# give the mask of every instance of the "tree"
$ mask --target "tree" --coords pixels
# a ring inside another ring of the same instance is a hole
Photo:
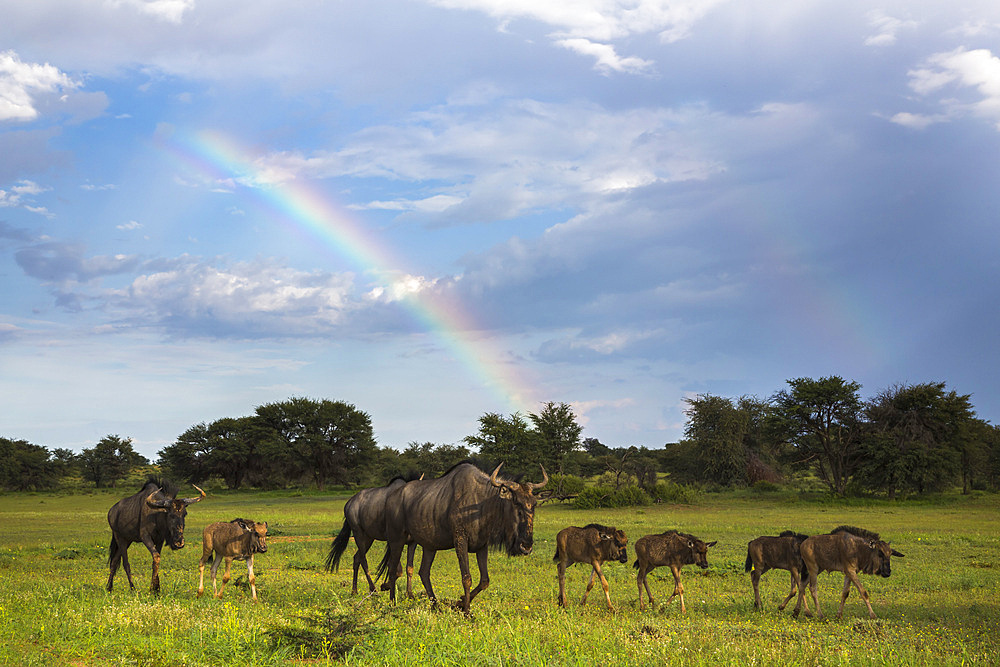
[[[543,462],[551,470],[557,470],[560,475],[564,474],[563,468],[566,455],[580,445],[580,436],[582,428],[576,421],[576,417],[568,404],[548,402],[538,414],[530,413],[529,417],[537,434],[542,453],[545,458]]]
[[[528,423],[519,412],[506,417],[498,413],[487,413],[479,418],[480,429],[476,435],[467,436],[464,440],[469,446],[478,449],[479,456],[491,462],[504,463],[506,470],[515,473],[525,473],[530,468],[544,461],[544,454],[541,450],[539,437],[537,433],[528,428]]]
[[[49,451],[45,447],[32,444],[24,440],[14,440],[0,437],[0,488],[15,490],[34,490],[50,488],[56,485],[61,474],[61,469],[58,463],[50,459]]]
[[[750,422],[748,414],[737,408],[730,399],[707,394],[685,399],[688,406],[685,410],[688,422],[685,428],[685,437],[696,446],[698,469],[703,480],[712,481],[725,486],[745,485],[747,481],[747,469],[748,453],[744,442],[749,432]]]
[[[820,477],[832,492],[843,496],[849,481],[857,465],[861,430],[862,404],[859,394],[861,385],[855,381],[848,382],[837,376],[818,379],[800,378],[786,381],[790,388],[776,393],[772,399],[776,415],[787,425],[792,445],[799,454],[800,462],[809,462],[814,464]]]
[[[283,402],[257,406],[256,413],[261,425],[269,429],[300,474],[311,476],[319,489],[323,489],[328,480],[343,484],[348,483],[364,464],[375,455],[377,449],[369,415],[344,402],[294,397]]]
[[[176,480],[182,480],[189,483],[200,483],[209,477],[211,473],[208,464],[208,458],[211,452],[212,446],[209,433],[209,426],[203,422],[189,428],[177,437],[176,441],[158,452],[158,462],[165,474],[170,478]]]
[[[94,482],[97,488],[104,486],[114,487],[117,482],[125,477],[133,466],[139,463],[140,456],[133,450],[131,438],[122,438],[117,435],[108,435],[103,438],[92,448],[83,450],[78,458],[82,475],[85,480]]]

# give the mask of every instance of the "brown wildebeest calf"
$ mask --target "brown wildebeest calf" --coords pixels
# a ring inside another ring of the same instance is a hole
[[[206,562],[210,560],[214,550],[215,556],[211,569],[214,596],[221,599],[224,589],[230,578],[230,568],[233,560],[246,560],[253,601],[257,600],[253,567],[254,554],[266,552],[267,522],[259,523],[245,519],[235,519],[230,522],[216,522],[205,527],[203,534],[203,554],[199,563],[200,580],[197,594],[199,598],[204,592],[204,570]],[[222,586],[216,591],[216,576],[220,563],[225,558],[225,569],[222,579]]]
[[[858,573],[877,574],[883,577],[889,577],[891,573],[890,556],[904,557],[903,554],[891,548],[887,542],[882,541],[877,533],[850,526],[840,526],[829,534],[812,536],[801,544],[800,551],[808,573],[808,582],[817,616],[822,617],[817,594],[817,578],[819,573],[825,571],[836,571],[845,573],[844,583],[837,617],[840,618],[853,582],[866,605],[871,618],[875,617],[867,592],[858,578]],[[797,616],[805,598],[805,587],[800,587],[798,601],[792,616]],[[807,608],[806,615],[810,615]]]
[[[704,569],[708,567],[707,558],[707,549],[718,542],[707,543],[689,534],[681,533],[675,530],[670,530],[661,534],[647,535],[636,541],[635,548],[637,559],[633,566],[638,569],[637,581],[640,611],[644,609],[643,592],[644,587],[651,605],[655,603],[646,578],[648,573],[658,566],[669,566],[675,580],[674,590],[667,602],[669,604],[675,596],[680,596],[682,613],[686,612],[680,574],[681,566],[694,563]]]
[[[601,564],[605,561],[617,560],[622,563],[627,563],[627,538],[624,531],[597,524],[589,524],[582,528],[573,526],[565,528],[558,533],[556,551],[553,560],[558,562],[559,605],[566,608],[567,602],[565,591],[565,573],[567,566],[576,563],[588,563],[592,565],[592,572],[585,592],[581,601],[581,605],[585,604],[588,595],[594,584],[595,576],[599,578],[604,591],[609,610],[613,610],[609,593],[609,585],[601,570]]]
[[[759,582],[762,575],[770,569],[780,569],[789,570],[791,577],[791,590],[777,609],[783,610],[802,585],[801,578],[806,571],[800,552],[800,545],[809,536],[788,530],[783,532],[778,537],[766,536],[759,537],[748,543],[745,571],[750,573],[755,599],[755,609],[762,612],[763,608],[759,592]],[[808,603],[805,609],[808,613]]]

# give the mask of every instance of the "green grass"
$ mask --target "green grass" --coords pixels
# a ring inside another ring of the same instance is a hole
[[[491,553],[491,586],[473,603],[471,620],[447,606],[434,612],[424,597],[390,606],[386,595],[350,597],[352,545],[336,574],[321,569],[333,531],[340,527],[345,496],[219,493],[189,509],[185,549],[163,554],[160,596],[149,594],[150,556],[140,544],[129,549],[138,590],[131,592],[120,570],[113,594],[106,593],[108,531],[105,512],[123,493],[102,492],[76,495],[0,494],[0,598],[0,664],[34,665],[225,664],[435,664],[629,665],[666,663],[703,664],[997,664],[1000,648],[1000,503],[996,495],[902,504],[877,501],[845,505],[770,494],[705,494],[696,505],[584,511],[547,503],[537,510],[534,554],[519,559]],[[843,620],[834,619],[842,577],[836,573],[820,575],[820,598],[826,620],[796,619],[775,609],[788,589],[784,571],[769,572],[763,579],[764,614],[752,612],[752,592],[743,565],[748,540],[789,528],[808,533],[825,532],[844,522],[878,531],[907,557],[894,560],[892,578],[863,577],[878,618],[870,621],[856,592],[848,599]],[[663,605],[673,585],[667,569],[651,574],[657,606],[639,613],[634,568],[614,562],[604,566],[616,612],[607,611],[600,588],[592,591],[587,606],[578,606],[590,569],[576,564],[566,575],[571,608],[558,609],[553,539],[560,528],[593,522],[617,525],[628,533],[631,545],[641,535],[677,528],[720,543],[709,551],[709,570],[684,569],[687,614],[681,614],[679,604]],[[223,601],[195,597],[203,526],[238,516],[268,521],[274,533],[267,553],[255,559],[259,604],[251,603],[244,564],[234,564],[234,578]],[[431,573],[440,599],[456,602],[461,589],[454,552],[441,552]],[[373,566],[384,550],[378,543],[369,555]]]

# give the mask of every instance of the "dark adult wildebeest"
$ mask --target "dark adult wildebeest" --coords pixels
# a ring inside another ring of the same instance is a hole
[[[365,489],[357,493],[348,500],[344,507],[345,520],[340,531],[334,540],[326,560],[326,570],[330,572],[339,567],[339,561],[353,533],[357,550],[353,562],[353,574],[352,595],[357,594],[358,572],[361,567],[367,579],[370,592],[376,591],[375,583],[370,575],[366,554],[375,540],[387,541],[385,521],[385,508],[386,500],[394,490],[417,478],[413,475],[409,477],[398,476],[382,487]],[[407,564],[407,596],[412,598],[413,557],[416,545],[412,543],[408,544]]]
[[[206,497],[204,491],[195,486],[200,493],[199,497],[177,499],[178,488],[170,482],[150,479],[138,493],[117,502],[108,512],[108,521],[112,534],[109,550],[110,573],[107,585],[108,592],[112,590],[113,582],[119,563],[123,565],[130,587],[134,589],[127,552],[131,542],[142,542],[152,555],[151,591],[159,592],[159,580],[160,552],[165,541],[173,551],[184,546],[183,532],[187,506]]]
[[[675,530],[670,530],[663,533],[645,536],[636,541],[634,548],[637,556],[634,567],[638,569],[637,580],[640,610],[644,610],[643,593],[644,587],[651,606],[654,602],[647,579],[647,574],[658,566],[669,566],[675,580],[674,591],[667,601],[668,605],[676,596],[680,596],[682,613],[686,612],[680,573],[682,565],[695,564],[704,569],[708,567],[707,556],[707,549],[715,545],[716,541],[707,543],[689,534],[681,533]]]
[[[840,618],[852,583],[854,584],[866,605],[871,618],[875,617],[867,592],[858,578],[858,573],[875,574],[888,578],[891,573],[891,556],[904,557],[902,553],[895,550],[876,533],[851,526],[839,526],[829,534],[812,536],[803,542],[800,549],[804,563],[808,571],[808,582],[817,616],[822,617],[817,594],[817,576],[822,571],[843,572],[845,576],[839,609],[836,617]],[[804,587],[800,587],[799,598],[792,615],[797,616],[805,598]],[[810,615],[806,608],[806,616]]]
[[[759,611],[763,610],[759,589],[759,582],[762,575],[770,569],[780,569],[789,570],[791,577],[791,590],[779,606],[778,610],[783,610],[802,585],[801,579],[806,570],[800,552],[800,545],[809,536],[788,530],[783,532],[778,537],[768,536],[759,537],[748,543],[745,571],[750,573],[755,598],[754,607]]]
[[[558,533],[556,540],[556,550],[553,560],[558,563],[557,569],[559,586],[558,604],[564,608],[568,604],[565,592],[565,573],[567,566],[576,563],[592,564],[592,572],[580,605],[585,604],[588,595],[594,584],[595,576],[599,578],[605,594],[608,608],[613,611],[609,593],[609,585],[601,570],[601,564],[605,561],[617,560],[622,563],[627,563],[627,537],[624,531],[610,527],[592,523],[582,528],[573,526],[565,528]]]
[[[532,551],[534,510],[538,501],[532,492],[548,483],[548,477],[542,467],[543,481],[536,484],[515,482],[498,478],[499,464],[490,476],[482,472],[474,464],[462,462],[437,479],[411,482],[394,491],[386,504],[386,524],[389,535],[389,548],[379,567],[377,577],[387,572],[391,599],[395,601],[395,585],[403,546],[411,540],[422,547],[423,553],[419,575],[429,598],[437,604],[430,580],[430,571],[437,550],[456,549],[464,591],[461,608],[468,616],[471,600],[489,585],[488,564],[488,548],[504,549],[511,556],[528,554]],[[479,584],[472,590],[468,553],[476,553],[480,576]]]
[[[246,561],[248,569],[248,577],[253,600],[257,601],[253,563],[255,553],[266,553],[267,522],[261,523],[246,519],[237,518],[229,522],[218,522],[206,526],[203,532],[203,553],[199,563],[200,580],[197,594],[200,598],[204,592],[204,573],[205,565],[212,557],[213,551],[216,555],[211,567],[214,597],[221,599],[226,585],[229,581],[232,560]],[[225,568],[222,579],[222,586],[216,590],[216,576],[220,563],[224,558]]]

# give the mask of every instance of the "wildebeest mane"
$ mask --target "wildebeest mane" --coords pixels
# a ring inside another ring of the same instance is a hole
[[[791,530],[786,530],[780,533],[779,537],[794,537],[797,541],[801,542],[808,538],[808,535],[797,533]]]
[[[420,473],[414,471],[410,471],[405,474],[396,475],[389,480],[384,486],[387,487],[392,485],[396,480],[407,482],[418,480],[421,476]]]
[[[842,525],[832,530],[830,534],[835,534],[845,532],[864,539],[877,541],[881,540],[879,534],[871,531],[853,526],[846,525]]]
[[[595,523],[591,523],[583,527],[586,529],[596,529],[600,532],[609,534],[614,532],[613,528],[603,525]]]
[[[170,481],[156,476],[150,475],[139,490],[141,491],[151,484],[157,486],[163,494],[171,498],[175,498],[180,489],[177,485]]]
[[[688,540],[693,542],[697,541],[701,541],[700,539],[691,534],[683,533],[675,529],[664,531],[661,535],[665,537],[670,535],[675,534],[680,537]]]

